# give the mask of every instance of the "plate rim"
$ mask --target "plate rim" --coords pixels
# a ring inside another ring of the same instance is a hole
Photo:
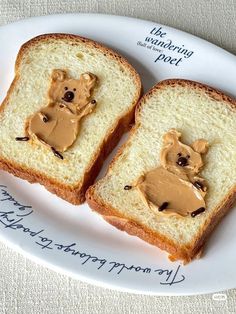
[[[100,13],[83,13],[80,12],[76,13],[59,13],[53,14],[39,15],[20,19],[16,21],[7,23],[2,25],[0,25],[0,32],[2,28],[9,27],[26,22],[44,18],[59,18],[63,16],[92,16],[110,18],[110,17],[115,18],[127,20],[131,20],[139,22],[150,23],[158,24],[159,25],[179,32],[188,36],[194,37],[195,39],[203,41],[209,45],[216,47],[221,50],[235,58],[236,58],[236,55],[224,48],[216,44],[201,37],[185,31],[178,28],[174,27],[151,20],[142,19],[142,18],[128,16],[112,14]],[[51,32],[47,33],[50,34]]]

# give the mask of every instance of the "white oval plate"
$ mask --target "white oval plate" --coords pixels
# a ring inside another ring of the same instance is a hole
[[[214,292],[236,287],[236,235],[235,231],[236,211],[232,210],[222,222],[210,239],[203,257],[183,267],[179,262],[171,263],[168,259],[166,253],[140,240],[117,230],[105,222],[85,204],[81,206],[73,206],[46,191],[43,187],[37,184],[32,185],[1,170],[0,175],[0,235],[3,240],[32,259],[53,269],[85,281],[105,287],[131,292],[158,295],[184,295]],[[101,42],[123,54],[140,73],[145,91],[159,80],[176,77],[190,79],[206,83],[222,90],[236,98],[236,57],[218,47],[184,32],[155,23],[124,17],[87,14],[77,14],[75,15],[57,15],[34,18],[0,27],[0,40],[1,44],[0,57],[0,102],[4,98],[8,87],[13,77],[14,63],[18,50],[24,42],[39,34],[57,32],[78,34]]]

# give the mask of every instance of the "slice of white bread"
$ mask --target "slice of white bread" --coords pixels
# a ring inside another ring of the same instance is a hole
[[[91,208],[101,214],[105,220],[120,229],[138,237],[168,252],[171,260],[182,260],[185,264],[200,255],[203,246],[207,238],[220,220],[234,203],[236,198],[236,101],[214,89],[196,82],[178,79],[169,79],[161,82],[153,87],[140,101],[136,109],[135,124],[126,143],[121,147],[110,166],[105,177],[89,188],[86,194],[87,201]],[[143,202],[138,189],[133,188],[128,191],[124,189],[124,185],[130,185],[138,179],[142,173],[160,166],[160,153],[164,134],[174,127],[182,133],[181,141],[189,145],[197,139],[204,138],[209,142],[209,151],[204,157],[205,165],[202,169],[201,176],[207,181],[208,187],[206,198],[206,211],[194,217],[180,217],[155,213]]]
[[[92,184],[100,169],[105,158],[119,140],[121,136],[128,128],[134,117],[134,110],[141,93],[141,83],[139,75],[125,59],[111,50],[91,40],[74,35],[64,34],[45,34],[32,39],[23,45],[18,54],[15,66],[15,78],[0,109],[0,168],[8,171],[31,182],[39,182],[52,192],[74,204],[78,204],[84,201],[87,187]],[[92,113],[83,118],[80,127],[79,135],[73,146],[63,153],[64,160],[55,157],[46,145],[31,145],[26,142],[17,142],[14,138],[24,136],[24,131],[26,119],[47,104],[47,93],[49,88],[51,72],[55,69],[66,70],[72,78],[78,79],[83,72],[90,72],[96,75],[98,79],[98,84],[93,91],[93,97],[97,102],[96,107]]]

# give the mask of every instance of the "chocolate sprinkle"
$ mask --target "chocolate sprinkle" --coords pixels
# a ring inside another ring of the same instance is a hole
[[[193,217],[193,218],[198,215],[205,211],[206,209],[203,207],[201,207],[191,213],[191,217]]]
[[[47,115],[44,115],[43,118],[43,122],[45,122],[45,123],[49,121],[49,119]]]
[[[198,189],[199,189],[203,190],[204,186],[203,185],[200,181],[196,181],[192,184]]]
[[[160,211],[164,211],[162,210],[166,209],[169,204],[168,202],[166,202],[162,203],[162,205],[157,209]]]
[[[64,158],[57,150],[56,151],[54,147],[51,147],[52,152],[53,152],[56,157],[62,159],[63,161]]]
[[[126,185],[125,187],[124,185],[124,190],[128,190],[132,189],[132,186],[128,185]]]
[[[28,141],[29,139],[29,137],[16,137],[15,140],[18,141]]]

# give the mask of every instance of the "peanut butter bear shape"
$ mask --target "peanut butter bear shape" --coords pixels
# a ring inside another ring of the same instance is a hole
[[[91,73],[85,73],[81,74],[79,79],[75,79],[68,77],[67,72],[59,69],[52,70],[50,89],[49,87],[48,96],[49,101],[46,106],[42,108],[28,119],[26,123],[25,130],[27,136],[22,138],[15,138],[19,140],[36,139],[42,143],[50,147],[55,155],[60,158],[63,159],[61,152],[65,151],[73,144],[77,137],[79,130],[79,126],[81,118],[91,113],[96,105],[96,101],[91,99],[91,95],[97,81],[97,77]]]
[[[144,201],[150,208],[157,212],[162,212],[166,214],[181,216],[186,216],[190,214],[194,217],[204,211],[205,211],[205,202],[204,198],[206,194],[207,188],[205,180],[197,175],[202,167],[203,165],[202,154],[207,153],[208,144],[206,140],[202,139],[197,140],[189,146],[180,142],[181,133],[174,129],[170,129],[163,137],[163,147],[161,151],[160,158],[161,165],[142,175],[134,184],[141,194]]]

